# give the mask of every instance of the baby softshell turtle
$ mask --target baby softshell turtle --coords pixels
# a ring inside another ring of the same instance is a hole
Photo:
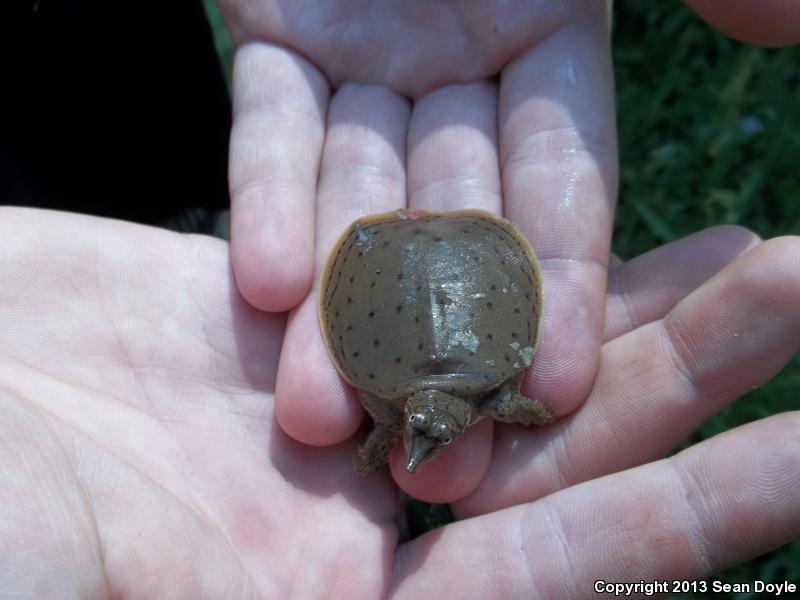
[[[530,365],[537,345],[541,307],[541,275],[531,245],[510,222],[484,211],[470,210],[437,213],[414,210],[399,210],[358,219],[344,232],[335,245],[322,274],[319,309],[321,327],[330,356],[341,376],[357,390],[358,397],[375,424],[359,451],[355,469],[366,475],[386,464],[393,445],[402,433],[407,457],[407,471],[413,472],[483,416],[505,422],[542,425],[553,420],[553,413],[539,401],[519,394],[525,367]]]

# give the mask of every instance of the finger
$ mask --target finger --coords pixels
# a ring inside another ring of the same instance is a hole
[[[749,230],[734,226],[720,226],[707,229],[650,251],[609,272],[604,341],[613,339],[644,324],[661,318],[683,298],[734,260],[760,243],[760,238]]]
[[[800,5],[794,0],[733,0],[723,3],[712,0],[686,0],[686,4],[702,19],[726,35],[745,42],[769,47],[788,46],[800,42]]]
[[[256,43],[242,46],[237,53],[234,75],[233,99],[234,111],[231,139],[229,175],[231,196],[231,253],[238,286],[243,296],[253,305],[264,310],[283,311],[295,306],[308,292],[313,271],[314,231],[314,202],[328,96],[328,86],[321,74],[301,57],[285,49]]]
[[[320,175],[316,233],[319,245],[316,255],[316,270],[321,271],[335,242],[345,229],[356,219],[367,214],[384,212],[406,206],[405,161],[406,147],[405,140],[409,117],[409,106],[406,100],[383,87],[349,84],[340,89],[332,99],[329,114],[329,128],[326,138]]]
[[[784,237],[765,242],[752,249],[679,303],[664,319],[647,324],[606,344],[592,394],[582,409],[553,427],[536,433],[517,427],[497,428],[490,472],[475,493],[455,507],[460,515],[471,515],[539,498],[558,489],[661,456],[690,434],[696,427],[729,402],[773,377],[800,347],[800,237]]]
[[[340,234],[359,216],[403,207],[405,203],[405,136],[409,115],[408,103],[403,99],[381,87],[346,85],[333,97],[329,111],[329,129],[326,137],[320,176],[316,234],[318,242],[315,259],[315,278],[313,291],[289,317],[279,370],[276,394],[276,415],[283,429],[294,438],[307,444],[324,445],[336,443],[352,435],[361,421],[363,413],[350,388],[338,375],[325,349],[317,316],[318,280],[328,256]]]
[[[483,81],[477,83],[444,87],[420,99],[414,107],[409,128],[408,181],[409,207],[437,211],[477,208],[500,214],[502,209],[500,178],[497,151],[497,89],[493,84]],[[489,464],[492,428],[488,422],[472,428],[436,459],[424,465],[413,475],[406,472],[401,447],[397,448],[391,463],[393,476],[400,488],[411,496],[425,501],[441,503],[453,501],[470,493],[481,481]]]
[[[484,597],[489,588],[496,597],[586,598],[594,595],[596,581],[614,582],[698,579],[760,554],[800,535],[800,431],[800,412],[777,416],[733,430],[689,449],[672,458],[575,486],[538,501],[451,525],[407,543],[394,575],[395,586],[393,597]]]
[[[492,83],[479,82],[475,84],[446,86],[424,97],[414,106],[409,129],[408,188],[409,207],[437,211],[445,211],[466,208],[477,208],[500,214],[502,207],[497,149],[497,89]]]
[[[607,269],[617,176],[613,89],[606,7],[600,2],[583,11],[583,21],[561,28],[504,70],[500,91],[500,152],[506,216],[518,225],[534,247],[541,264],[544,302],[540,350],[523,388],[527,395],[541,399],[562,414],[572,411],[585,399],[596,370],[602,336]]]

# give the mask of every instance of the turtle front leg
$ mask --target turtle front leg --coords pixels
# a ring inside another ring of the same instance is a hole
[[[358,456],[354,465],[354,470],[362,476],[370,475],[388,463],[390,452],[402,433],[402,412],[397,408],[391,405],[385,400],[381,399],[366,391],[358,390],[358,396],[360,401],[372,418],[374,424],[364,443],[358,449]]]
[[[478,410],[480,414],[502,422],[521,424],[527,426],[534,424],[543,425],[553,422],[555,417],[554,412],[539,400],[527,398],[519,393],[519,387],[522,377],[521,373],[520,376],[511,381],[505,383],[481,402]]]

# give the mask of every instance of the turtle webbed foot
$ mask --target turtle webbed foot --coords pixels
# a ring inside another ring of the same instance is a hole
[[[525,397],[508,385],[503,385],[496,392],[483,401],[479,408],[480,414],[502,422],[520,424],[527,426],[532,425],[544,425],[555,421],[555,413],[541,401]]]
[[[400,436],[400,429],[396,427],[392,427],[381,423],[376,423],[363,444],[358,449],[358,455],[354,465],[354,470],[362,476],[366,476],[375,472],[388,463],[390,453],[395,443]]]

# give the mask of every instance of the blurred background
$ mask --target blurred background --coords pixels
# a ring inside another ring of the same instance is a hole
[[[0,203],[46,207],[103,215],[176,228],[226,235],[217,215],[228,206],[226,172],[230,109],[229,88],[233,49],[212,0],[174,0],[147,11],[142,5],[91,0],[8,0],[0,10],[0,23],[6,25],[0,55],[5,80],[0,113]],[[625,0],[615,3],[613,40],[620,147],[620,189],[613,250],[624,259],[703,228],[722,223],[742,224],[765,238],[800,233],[800,47],[768,51],[726,39],[698,20],[678,1]],[[746,422],[800,407],[800,355],[795,358],[776,379],[742,398],[706,422],[681,448]],[[800,540],[714,577],[730,582],[800,580]],[[408,511],[413,532],[420,533],[448,521],[447,508],[410,501]],[[723,597],[742,599],[755,596],[732,594]]]

